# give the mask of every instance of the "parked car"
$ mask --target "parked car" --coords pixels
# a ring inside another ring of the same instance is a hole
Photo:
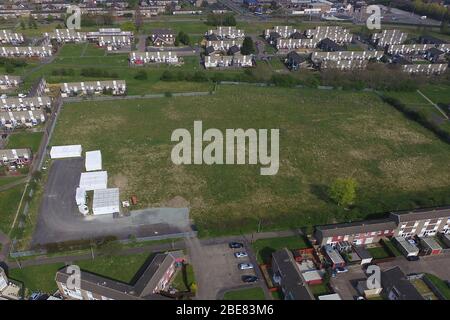
[[[7,98],[7,95],[6,94],[2,94],[0,97],[0,98],[5,99]]]
[[[236,258],[241,258],[248,257],[248,254],[245,252],[237,252],[234,254]]]
[[[408,256],[407,259],[409,261],[418,261],[420,259],[419,256]]]
[[[253,264],[249,263],[242,263],[238,265],[238,267],[240,270],[244,270],[253,269]]]
[[[339,275],[339,273],[344,273],[348,272],[348,269],[344,267],[338,267],[337,266],[336,271]]]
[[[26,94],[20,93],[18,95],[19,98],[25,98],[26,96]]]
[[[242,281],[248,283],[252,283],[258,281],[258,277],[250,275],[246,275],[242,276]]]
[[[245,246],[241,243],[237,242],[230,242],[229,245],[229,247],[233,249],[236,248],[242,248]]]

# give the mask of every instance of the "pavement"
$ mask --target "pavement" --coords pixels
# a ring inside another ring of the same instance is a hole
[[[340,295],[343,300],[355,300],[355,297],[360,296],[356,289],[356,285],[359,280],[363,280],[367,278],[365,274],[360,265],[356,265],[348,268],[349,272],[337,274],[336,278],[330,278],[330,284],[334,291]]]
[[[80,174],[83,170],[84,161],[81,157],[74,159],[56,160],[52,163],[39,212],[38,220],[32,240],[32,246],[43,244],[68,241],[72,240],[91,239],[108,236],[115,236],[119,239],[127,239],[132,235],[139,238],[146,237],[177,234],[191,231],[189,219],[189,210],[185,208],[154,208],[132,212],[130,216],[115,218],[111,215],[90,216],[84,216],[79,212],[75,202],[75,192],[79,182]]]

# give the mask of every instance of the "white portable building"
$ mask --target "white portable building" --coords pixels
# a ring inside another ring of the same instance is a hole
[[[86,203],[86,193],[85,189],[81,188],[77,188],[76,191],[76,202],[77,206],[85,205]]]
[[[77,157],[81,157],[82,153],[82,146],[80,145],[67,145],[65,146],[53,146],[50,151],[50,157],[53,159],[72,158]]]
[[[97,171],[93,172],[87,172],[81,173],[79,187],[85,189],[83,190],[90,191],[100,189],[106,189],[107,187],[107,179],[108,181],[107,172],[105,171]]]
[[[120,208],[119,189],[117,188],[110,188],[108,189],[98,189],[94,191],[93,204],[93,215],[111,214],[120,212]]]
[[[85,163],[86,172],[87,171],[95,171],[102,170],[102,158],[100,149],[95,151],[90,151],[86,152]]]

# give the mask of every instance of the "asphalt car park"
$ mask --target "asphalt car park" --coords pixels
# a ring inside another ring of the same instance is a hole
[[[330,279],[330,284],[334,291],[340,295],[343,300],[353,300],[360,295],[357,290],[356,287],[358,281],[363,280],[367,278],[361,266],[360,265],[356,265],[348,268],[348,272],[342,273],[337,274],[336,277]]]

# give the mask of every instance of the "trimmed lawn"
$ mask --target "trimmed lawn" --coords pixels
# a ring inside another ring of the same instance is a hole
[[[258,287],[256,288],[245,289],[239,290],[226,292],[224,295],[224,300],[265,300],[265,296],[263,290]]]
[[[448,300],[450,300],[450,288],[448,284],[444,281],[438,277],[432,274],[426,274],[426,276],[439,290],[446,298]]]
[[[391,251],[395,256],[401,256],[403,255],[397,247],[393,242],[389,240],[390,241],[384,241],[384,243]]]
[[[14,187],[10,189],[0,192],[0,230],[5,233],[9,233],[15,215],[21,199],[24,188],[23,184]]]
[[[391,256],[385,249],[384,247],[375,247],[373,248],[369,248],[367,249],[370,254],[372,255],[373,259],[382,259],[387,258]]]
[[[11,134],[8,138],[7,148],[11,149],[22,148],[30,148],[34,154],[38,151],[43,136],[43,132],[19,132]]]
[[[322,295],[326,295],[332,293],[328,287],[325,283],[321,283],[323,284],[310,285],[309,287],[315,297],[317,297]]]
[[[51,144],[82,144],[85,150],[102,149],[104,165],[109,174],[109,186],[119,187],[124,198],[134,194],[140,199],[140,208],[164,206],[173,199],[183,198],[202,236],[209,236],[256,231],[259,224],[261,231],[301,227],[326,223],[362,219],[374,213],[450,203],[450,146],[437,139],[432,133],[382,102],[374,93],[360,92],[249,86],[245,85],[233,86],[220,85],[214,95],[191,97],[183,97],[72,103],[65,105],[57,124]],[[216,128],[222,131],[228,128],[280,128],[280,166],[278,174],[273,176],[261,176],[259,165],[212,166],[206,165],[174,165],[171,160],[171,150],[176,143],[171,141],[171,134],[175,129],[184,128],[192,132],[194,120],[203,120],[203,129]],[[336,178],[352,176],[358,183],[357,198],[352,210],[343,210],[330,201],[327,194],[328,188]]]
[[[299,236],[292,236],[288,237],[283,237],[277,238],[263,239],[255,241],[252,245],[257,257],[258,263],[270,263],[272,253],[278,250],[283,248],[287,248],[292,250],[297,249],[307,248],[308,246],[304,239]]]
[[[23,176],[0,176],[0,187],[11,183],[18,180],[23,179]]]
[[[57,286],[55,280],[56,271],[65,266],[61,262],[56,264],[52,264],[26,267],[21,269],[19,268],[10,270],[9,277],[15,280],[22,282],[27,290],[26,291],[26,296],[36,291],[40,291],[48,293],[53,293],[57,290]]]

